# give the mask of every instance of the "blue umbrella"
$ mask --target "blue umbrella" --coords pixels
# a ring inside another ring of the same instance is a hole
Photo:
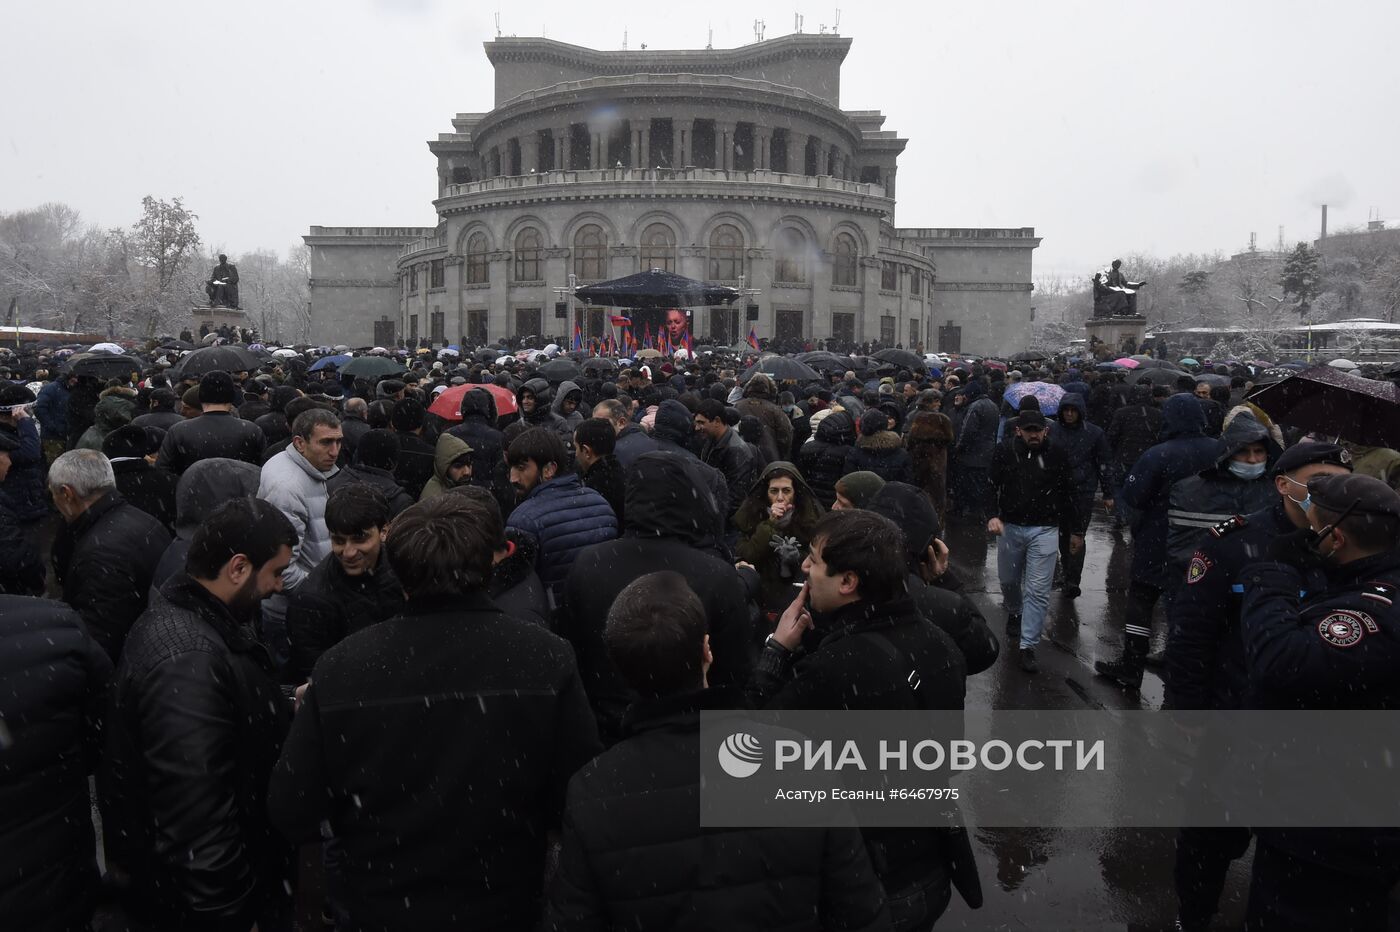
[[[309,371],[313,372],[322,370],[328,368],[338,368],[350,360],[352,356],[348,354],[340,354],[322,357],[309,367]]]
[[[1058,385],[1039,381],[1029,382],[1022,381],[1013,384],[1006,388],[1003,398],[1014,408],[1019,407],[1022,398],[1031,394],[1039,401],[1042,414],[1057,414],[1060,401],[1066,392]]]

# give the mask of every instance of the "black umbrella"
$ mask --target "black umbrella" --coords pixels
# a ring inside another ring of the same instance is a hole
[[[875,353],[872,358],[901,367],[913,370],[922,370],[926,367],[923,358],[911,351],[900,349],[884,349]]]
[[[1198,375],[1194,377],[1196,382],[1204,382],[1213,387],[1223,386],[1229,388],[1231,384],[1231,380],[1228,376],[1212,373],[1207,373]]]
[[[696,280],[656,269],[621,278],[580,287],[575,290],[574,296],[585,304],[627,308],[658,308],[727,305],[742,297],[739,290],[728,286]]]
[[[1178,366],[1166,360],[1152,358],[1144,360],[1137,360],[1139,363],[1135,371],[1139,371],[1155,369],[1162,369],[1174,371],[1180,371]]]
[[[602,373],[607,372],[616,372],[619,367],[616,360],[608,357],[594,357],[585,361],[582,368],[585,373],[594,372]]]
[[[188,341],[172,338],[166,338],[159,341],[159,348],[164,349],[174,349],[186,351],[195,349],[195,345]]]
[[[355,357],[340,367],[339,372],[341,376],[349,375],[355,378],[363,378],[371,380],[393,375],[397,375],[407,371],[407,367],[400,362],[396,360],[378,356]]]
[[[105,353],[91,353],[89,354],[76,354],[65,361],[60,371],[73,376],[91,377],[103,380],[114,378],[128,377],[134,372],[140,372],[147,364],[141,359],[134,356]]]
[[[578,378],[581,371],[577,363],[570,359],[560,358],[551,361],[540,367],[539,374],[551,383],[556,385],[564,381]]]
[[[1127,376],[1127,383],[1132,384],[1142,384],[1174,386],[1178,378],[1189,374],[1180,371],[1162,368],[1136,369]]]
[[[1392,383],[1360,378],[1328,366],[1320,366],[1302,372],[1251,393],[1248,399],[1279,423],[1324,435],[1339,437],[1361,445],[1395,447],[1400,444],[1400,388]]]
[[[1023,351],[1012,356],[1009,361],[1014,362],[1021,362],[1040,361],[1048,358],[1045,353],[1033,351]]]
[[[179,360],[171,372],[178,378],[200,377],[206,373],[218,370],[227,372],[252,371],[261,367],[262,361],[245,347],[240,345],[224,345],[203,348],[193,351]]]
[[[485,349],[479,349],[473,352],[472,356],[476,361],[484,363],[492,363],[504,353],[498,349],[487,348]]]
[[[794,358],[814,369],[824,372],[843,372],[855,369],[855,362],[851,357],[838,354],[828,351],[816,351],[799,354]]]
[[[790,357],[770,355],[764,357],[742,374],[739,381],[746,384],[754,375],[762,372],[777,381],[796,381],[804,384],[821,378],[820,374],[811,367]]]

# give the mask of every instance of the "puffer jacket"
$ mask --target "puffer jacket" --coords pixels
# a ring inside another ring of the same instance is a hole
[[[0,597],[0,718],[7,726],[7,745],[0,760],[0,908],[6,928],[53,932],[86,929],[99,883],[87,775],[95,768],[100,754],[99,723],[112,663],[70,608],[52,600],[6,595]]]
[[[66,377],[60,376],[44,385],[39,392],[34,407],[34,413],[44,434],[51,440],[66,443],[68,433],[67,410],[70,391],[66,383]]]
[[[101,450],[103,439],[110,433],[130,423],[137,414],[136,403],[137,392],[129,388],[117,386],[102,390],[94,410],[94,424],[82,433],[77,445],[77,449]]]
[[[852,418],[845,411],[833,411],[820,419],[814,438],[803,444],[797,456],[797,464],[818,502],[828,510],[835,501],[835,486],[838,480],[848,472],[849,460],[855,449],[854,445],[856,430]]]
[[[1000,420],[997,405],[986,396],[986,391],[981,382],[973,379],[962,391],[968,399],[963,408],[955,444],[955,458],[957,467],[964,469],[989,469],[997,442],[997,429]]]
[[[537,570],[542,581],[558,603],[570,567],[580,552],[590,545],[614,539],[618,533],[617,519],[611,508],[599,493],[583,485],[579,476],[569,473],[538,484],[510,515],[508,526],[532,535],[539,548]]]
[[[1223,446],[1220,440],[1204,436],[1205,414],[1194,396],[1182,393],[1168,398],[1163,407],[1162,441],[1142,454],[1125,480],[1122,495],[1125,501],[1135,512],[1131,572],[1134,580],[1165,589],[1175,578],[1167,574],[1168,513],[1171,488],[1178,481],[1208,468],[1220,458]]]
[[[168,581],[132,631],[113,683],[104,729],[105,749],[98,785],[108,863],[131,877],[124,901],[132,916],[157,928],[246,931],[276,903],[285,902],[292,851],[273,830],[267,815],[267,786],[292,714],[274,678],[271,660],[246,619],[235,617],[224,604],[182,571]]]
[[[874,472],[887,482],[913,483],[912,464],[910,456],[898,434],[887,429],[858,438],[855,449],[850,456],[846,468],[847,472],[866,471]]]
[[[1111,498],[1114,493],[1116,474],[1112,453],[1103,430],[1087,420],[1087,407],[1082,397],[1073,393],[1067,393],[1060,399],[1057,418],[1051,425],[1052,442],[1065,451],[1070,460],[1077,492],[1082,496],[1092,496],[1097,485],[1105,498]],[[1079,415],[1078,423],[1071,425],[1065,422],[1063,412],[1070,409],[1076,410]]]
[[[17,426],[0,425],[0,430],[19,447],[10,453],[11,467],[0,486],[0,495],[4,496],[17,521],[27,523],[40,519],[49,513],[47,482],[47,466],[38,429],[32,417],[18,420]]]
[[[459,458],[473,454],[473,450],[465,441],[450,433],[446,433],[439,436],[434,453],[434,468],[433,475],[424,486],[418,501],[424,501],[442,494],[457,485],[472,484],[469,477],[460,482],[454,482],[448,475],[448,469]]]
[[[1151,384],[1141,383],[1131,387],[1127,405],[1118,409],[1113,413],[1107,433],[1108,442],[1116,460],[1120,475],[1126,475],[1133,467],[1139,457],[1158,442],[1162,421],[1162,411],[1151,403]]]
[[[1278,500],[1273,481],[1269,474],[1271,465],[1281,451],[1273,442],[1266,428],[1249,413],[1240,413],[1226,427],[1221,438],[1223,449],[1212,466],[1195,475],[1178,480],[1170,489],[1168,517],[1168,547],[1169,573],[1176,578],[1184,578],[1186,567],[1196,549],[1207,537],[1210,528],[1236,515],[1249,515],[1267,508]],[[1229,468],[1230,458],[1247,444],[1263,442],[1270,452],[1263,474],[1256,479],[1244,480],[1233,475]]]
[[[288,517],[297,533],[299,543],[294,551],[292,561],[283,575],[284,586],[290,592],[330,553],[330,539],[324,518],[325,508],[329,493],[328,482],[339,471],[334,465],[328,473],[317,470],[293,447],[289,446],[263,465],[257,496],[275,506]]]
[[[131,627],[147,606],[148,594],[161,555],[170,542],[170,535],[157,519],[121,498],[120,493],[109,491],[60,532],[53,549],[54,563],[65,601],[79,613],[92,634],[115,662],[121,658],[123,645]]]

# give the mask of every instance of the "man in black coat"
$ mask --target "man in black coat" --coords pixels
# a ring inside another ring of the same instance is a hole
[[[803,568],[808,580],[765,643],[747,690],[756,707],[771,709],[852,710],[961,710],[965,702],[965,660],[949,636],[923,617],[905,592],[905,565],[898,526],[883,516],[861,509],[827,513],[816,526]],[[953,877],[975,878],[975,867],[965,834],[929,829],[866,829],[863,834],[891,905],[896,929],[929,929],[950,901]],[[814,651],[798,657],[804,633],[810,629],[821,639]],[[975,885],[960,880],[959,888],[969,900],[981,903]]]
[[[147,606],[148,592],[161,556],[172,537],[156,519],[127,501],[116,491],[115,477],[107,458],[95,450],[72,450],[59,457],[50,469],[49,482],[54,504],[66,523],[54,544],[53,559],[65,602],[75,609],[114,663],[119,660],[128,631]]]
[[[171,388],[156,388],[151,391],[148,399],[149,411],[132,419],[132,425],[140,428],[153,427],[165,431],[184,420],[176,409],[179,398]]]
[[[157,459],[157,465],[179,474],[199,460],[216,457],[235,459],[257,465],[261,464],[265,441],[262,431],[255,424],[239,419],[233,410],[240,397],[239,391],[229,373],[216,370],[205,374],[200,380],[199,397],[202,414],[171,426],[167,431]]]
[[[278,838],[266,815],[268,779],[283,740],[290,709],[275,680],[272,662],[252,627],[262,598],[278,591],[297,539],[290,521],[274,507],[256,498],[229,500],[201,526],[190,546],[185,569],[166,582],[153,604],[133,628],[115,677],[105,724],[106,748],[98,786],[109,871],[123,882],[122,902],[137,924],[156,928],[237,930],[281,928],[288,919],[291,849]]]
[[[504,455],[504,441],[502,432],[496,428],[497,410],[494,397],[484,387],[466,391],[460,403],[462,422],[446,431],[467,443],[473,452],[473,464],[471,484],[491,491],[504,515],[508,515],[515,503],[515,490],[510,486],[509,474]]]
[[[130,424],[116,429],[103,439],[102,452],[110,461],[115,477],[117,490],[124,499],[154,517],[169,531],[173,531],[176,515],[176,497],[178,477],[166,470],[152,464],[149,458],[155,456],[164,434],[158,428],[143,429]]]
[[[43,593],[46,575],[46,569],[42,558],[4,496],[0,494],[0,592],[15,595],[38,595]],[[0,432],[0,482],[3,482],[11,466],[11,455],[20,446],[4,432]]]
[[[354,461],[360,440],[371,430],[367,420],[368,410],[368,403],[362,398],[353,397],[346,400],[343,406],[342,425],[343,440],[342,445],[347,461]]]
[[[625,484],[623,468],[614,453],[616,435],[611,424],[602,418],[590,418],[585,420],[575,429],[574,438],[575,458],[585,486],[594,490],[604,497],[616,515],[619,528],[624,528]]]
[[[616,434],[615,453],[624,469],[630,468],[637,458],[644,454],[658,449],[658,443],[638,425],[632,421],[623,403],[615,398],[610,398],[599,402],[593,409],[593,416],[607,419],[612,425]],[[687,424],[687,436],[690,429]]]
[[[87,777],[97,765],[100,747],[98,723],[112,664],[75,612],[58,602],[14,595],[0,596],[0,720],[8,731],[0,760],[0,911],[5,927],[43,932],[75,932],[86,929],[99,883]]]
[[[353,484],[367,485],[379,491],[388,500],[390,520],[412,505],[416,501],[397,481],[395,473],[401,449],[399,437],[390,430],[377,429],[369,431],[362,436],[356,452],[355,461],[349,466],[343,468],[327,483],[331,490]]]
[[[395,402],[391,414],[391,424],[400,442],[400,448],[395,475],[401,485],[408,494],[416,499],[421,495],[424,487],[434,474],[434,446],[424,439],[425,410],[421,402],[414,398],[405,398]]]
[[[403,593],[382,546],[391,516],[389,503],[378,490],[363,484],[350,483],[332,490],[325,507],[325,520],[331,543],[331,554],[319,563],[292,593],[287,613],[287,631],[290,644],[289,676],[294,683],[305,682],[320,655],[350,634],[395,615],[403,608]]]
[[[346,927],[528,929],[539,919],[548,831],[558,828],[567,779],[599,750],[596,731],[568,644],[538,626],[506,616],[485,594],[495,544],[502,532],[499,515],[467,495],[445,494],[417,503],[396,520],[387,545],[390,562],[409,599],[401,615],[359,631],[330,649],[318,660],[270,785],[268,812],[284,835],[298,844],[319,840],[327,823],[338,847],[338,868],[328,877],[331,906]]]
[[[729,518],[742,505],[758,473],[751,449],[726,422],[724,406],[716,399],[704,399],[694,414],[694,430],[705,438],[699,455],[701,460],[724,475],[729,497]]]
[[[665,571],[644,575],[623,588],[608,614],[604,637],[613,663],[639,698],[627,712],[625,739],[584,767],[570,782],[559,867],[551,889],[543,928],[555,932],[577,929],[736,929],[752,927],[760,915],[766,927],[790,930],[889,930],[889,913],[859,832],[854,829],[700,828],[699,733],[700,711],[743,708],[743,694],[734,687],[708,688],[707,675],[712,660],[706,610],[679,572]]]
[[[745,590],[731,562],[721,557],[714,531],[717,508],[694,464],[674,453],[657,452],[641,455],[627,475],[626,507],[630,520],[622,538],[588,547],[576,557],[566,581],[560,631],[574,646],[585,685],[606,743],[619,736],[624,710],[634,697],[609,659],[602,637],[607,614],[620,591],[640,576],[666,568],[679,571],[702,600],[709,623],[716,664],[709,679],[716,685],[743,686],[752,667],[753,641]]]

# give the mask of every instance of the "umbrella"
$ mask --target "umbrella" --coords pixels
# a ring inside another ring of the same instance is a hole
[[[299,353],[295,350],[287,348],[283,348],[272,351],[272,355],[277,358],[289,358],[298,357]]]
[[[1126,356],[1113,361],[1112,365],[1118,366],[1122,368],[1133,369],[1138,368],[1143,364],[1139,361]]]
[[[1022,381],[1013,384],[1006,389],[1003,398],[1014,407],[1018,407],[1022,398],[1028,395],[1036,397],[1039,402],[1042,413],[1047,414],[1057,413],[1060,400],[1065,394],[1065,390],[1058,385],[1038,381],[1028,382]]]
[[[636,354],[638,359],[643,359],[660,358],[664,355],[659,351],[652,348],[646,348],[641,350]]]
[[[553,384],[557,384],[564,381],[578,378],[581,371],[577,363],[570,359],[560,358],[548,362],[539,369],[539,374]]]
[[[96,352],[123,355],[125,351],[117,344],[109,342],[101,342],[93,345],[88,352]]]
[[[1297,374],[1297,370],[1286,367],[1271,367],[1261,370],[1254,379],[1256,387],[1275,383],[1284,379],[1289,378]]]
[[[339,369],[339,374],[372,380],[387,376],[400,374],[407,371],[407,367],[399,361],[382,357],[367,356],[353,358]]]
[[[188,341],[177,339],[166,339],[161,341],[158,348],[165,349],[174,349],[187,351],[195,349],[195,345]]]
[[[1178,366],[1165,360],[1155,359],[1148,358],[1144,360],[1138,359],[1137,369],[1165,369],[1175,371],[1179,371]],[[1137,357],[1128,357],[1135,359]]]
[[[1204,382],[1212,387],[1221,386],[1229,388],[1232,380],[1227,376],[1211,373],[1193,376],[1196,382]]]
[[[351,348],[347,345],[339,344],[333,347],[334,352],[338,354],[348,354]]]
[[[70,356],[64,364],[62,370],[70,375],[91,377],[103,380],[114,378],[128,377],[134,372],[139,372],[146,364],[138,357],[100,352],[98,353],[86,353]]]
[[[854,368],[855,363],[849,356],[845,356],[828,351],[816,351],[807,353],[798,354],[795,358],[799,361],[821,372],[839,372],[843,373]]]
[[[1329,436],[1336,436],[1361,445],[1395,447],[1400,444],[1400,388],[1392,383],[1361,378],[1327,366],[1315,367],[1252,392],[1248,398],[1278,423]]]
[[[1357,364],[1345,358],[1339,358],[1331,361],[1326,365],[1336,369],[1350,371],[1358,368]]]
[[[174,368],[175,375],[181,379],[191,377],[197,378],[208,372],[219,370],[229,372],[249,371],[258,369],[262,364],[258,357],[240,345],[223,345],[198,349],[181,358]]]
[[[1201,365],[1195,358],[1186,357],[1179,360],[1179,365],[1188,366],[1196,366]]]
[[[1009,358],[1011,362],[1021,362],[1040,361],[1048,358],[1045,353],[1034,351],[1023,351],[1016,354]]]
[[[726,305],[738,300],[742,295],[738,289],[724,285],[696,280],[655,269],[621,278],[575,288],[574,296],[585,304],[629,308],[660,308]]]
[[[353,358],[348,354],[338,354],[320,358],[310,366],[308,371],[314,372],[329,368],[338,368],[342,366]]]
[[[821,376],[815,369],[793,358],[775,355],[770,355],[762,358],[740,376],[739,382],[746,383],[757,373],[763,373],[778,381],[795,381],[805,383],[821,380]]]
[[[582,368],[585,373],[592,372],[616,372],[619,366],[616,360],[606,357],[595,357],[589,359],[584,362]]]
[[[1177,370],[1162,368],[1153,368],[1151,369],[1138,369],[1129,379],[1130,384],[1142,384],[1174,386],[1180,376],[1189,376],[1188,374]]]
[[[428,408],[429,412],[449,421],[461,421],[461,400],[469,390],[482,390],[491,394],[494,398],[498,416],[502,416],[515,413],[517,409],[516,397],[508,388],[492,384],[468,385],[450,386],[440,393]]]
[[[499,357],[499,351],[490,348],[476,350],[473,354],[473,357],[476,361],[484,363],[492,363]]]
[[[872,358],[891,363],[895,365],[913,370],[921,370],[925,368],[925,363],[921,356],[909,350],[893,349],[885,349],[873,354]]]

